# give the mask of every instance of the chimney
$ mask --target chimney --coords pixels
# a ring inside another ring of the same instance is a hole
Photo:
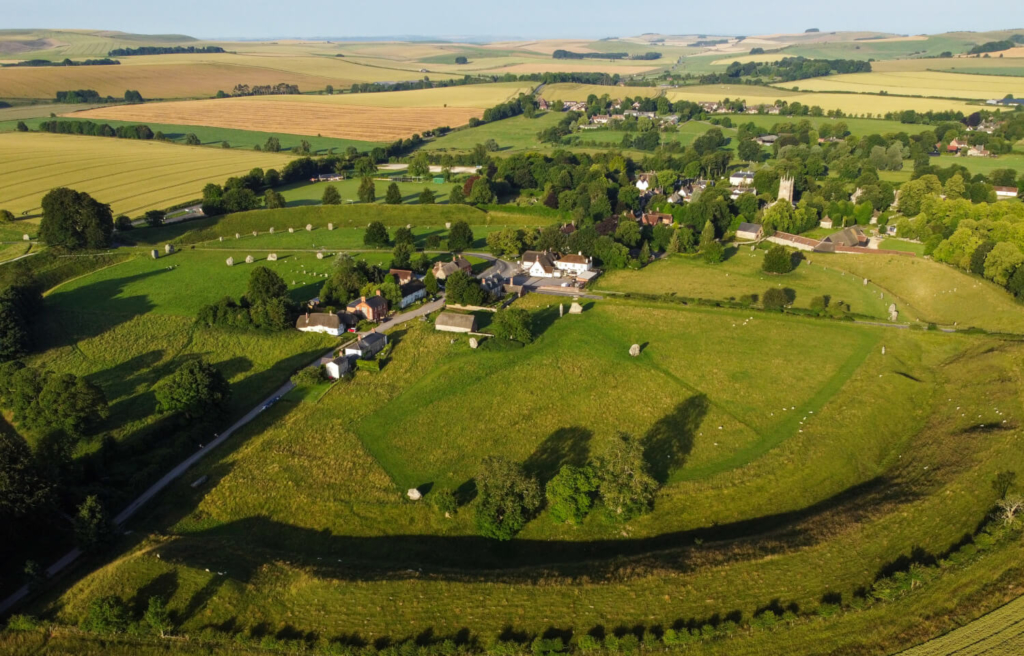
[[[382,290],[378,289],[376,291],[376,296],[381,296],[381,291]]]
[[[361,296],[361,302],[365,303],[366,298],[365,296]]]
[[[578,251],[578,255],[581,256],[582,256],[582,251],[580,251],[582,250]]]

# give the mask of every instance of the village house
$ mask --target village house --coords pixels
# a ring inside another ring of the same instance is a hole
[[[529,275],[535,277],[560,277],[561,273],[555,266],[555,257],[548,251],[527,251],[522,254],[520,265],[523,271]]]
[[[988,151],[982,144],[977,146],[973,146],[968,149],[967,154],[970,157],[986,157],[991,155],[990,151]]]
[[[296,322],[296,328],[300,331],[321,333],[338,336],[344,333],[347,329],[347,325],[337,313],[308,312],[299,316]]]
[[[1018,197],[1019,188],[999,186],[994,188],[997,200],[1009,199]]]
[[[659,224],[666,225],[671,225],[675,219],[671,214],[663,213],[651,212],[649,213],[644,213],[640,219],[641,224],[648,226],[654,226]]]
[[[593,265],[593,261],[591,257],[583,256],[581,251],[577,255],[569,254],[562,256],[555,261],[555,268],[573,275],[578,275],[591,270]]]
[[[775,144],[778,139],[778,135],[770,134],[758,136],[754,139],[759,145],[764,146],[771,146]]]
[[[591,123],[597,125],[603,125],[608,123],[611,119],[609,115],[595,115],[591,117]]]
[[[543,111],[547,111],[549,108],[549,104],[543,97],[537,99],[538,108]]]
[[[655,173],[645,173],[638,176],[635,184],[636,188],[641,191],[646,191],[649,189],[651,181],[655,178]]]
[[[466,333],[477,332],[477,327],[476,316],[469,314],[460,314],[452,312],[441,312],[435,320],[435,329],[439,331],[459,333]]]
[[[350,363],[348,358],[344,356],[340,356],[326,363],[324,367],[327,377],[334,380],[340,379],[343,376],[350,370]]]
[[[822,243],[848,247],[866,247],[869,242],[868,236],[864,233],[862,228],[858,225],[854,225],[843,229],[822,239]]]
[[[393,268],[389,270],[388,274],[394,276],[397,284],[402,285],[409,283],[413,280],[413,272],[410,270],[395,269]]]
[[[365,335],[355,343],[350,345],[345,348],[344,353],[347,356],[353,356],[360,359],[369,359],[373,357],[383,350],[387,343],[387,337],[382,333],[370,332]]]
[[[378,288],[375,295],[369,297],[363,296],[359,299],[350,303],[347,307],[349,312],[367,321],[376,322],[380,322],[387,316],[388,310],[388,304]]]
[[[400,292],[402,295],[402,300],[399,307],[403,309],[416,302],[425,298],[427,293],[425,284],[419,280],[411,280],[404,284],[400,285]]]
[[[734,186],[743,186],[752,185],[754,180],[754,173],[750,171],[738,171],[731,174],[729,180],[730,184]]]
[[[445,280],[448,276],[457,271],[462,271],[468,275],[472,273],[472,266],[467,259],[461,256],[453,256],[452,262],[443,262],[439,261],[435,263],[432,270],[434,275],[437,280],[441,281]]]
[[[736,200],[744,194],[750,194],[757,195],[757,189],[751,186],[736,186],[730,188],[730,195],[732,200]]]
[[[335,173],[328,173],[324,174],[320,174],[315,178],[311,179],[312,182],[340,181],[345,179],[345,176],[343,174]]]
[[[761,224],[742,222],[735,233],[736,239],[751,241],[757,241],[763,237],[763,228]]]

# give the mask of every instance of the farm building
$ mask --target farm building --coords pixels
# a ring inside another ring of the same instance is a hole
[[[372,332],[365,335],[354,344],[345,348],[344,354],[347,356],[354,356],[361,359],[368,359],[373,357],[385,348],[387,342],[387,336],[381,333]]]
[[[439,261],[434,264],[433,273],[436,279],[440,281],[445,280],[448,276],[457,271],[462,271],[468,275],[472,273],[472,265],[463,256],[453,256],[452,262],[443,262]]]
[[[350,363],[348,357],[340,356],[325,364],[325,371],[327,376],[332,379],[337,380],[346,374],[350,369]]]
[[[775,144],[778,139],[778,136],[773,134],[766,135],[762,135],[754,139],[759,145],[764,146],[771,146]]]
[[[369,297],[362,296],[359,300],[351,302],[348,306],[348,311],[357,316],[368,321],[379,322],[385,318],[388,312],[388,305],[386,300],[381,294],[380,290],[377,290],[376,295]]]
[[[323,333],[335,336],[340,335],[346,331],[347,325],[337,313],[312,313],[308,312],[303,315],[300,315],[296,322],[296,329],[303,332],[310,332]]]
[[[477,328],[476,317],[468,314],[459,314],[451,312],[441,312],[435,321],[435,329],[439,331],[450,332],[465,333],[476,332]]]
[[[743,222],[739,226],[736,232],[736,238],[746,240],[755,241],[759,239],[763,236],[763,228],[761,224]]]
[[[400,291],[402,295],[402,300],[400,304],[400,308],[405,308],[414,303],[426,297],[426,288],[423,282],[416,280],[412,280],[404,284],[400,285]]]
[[[850,247],[863,247],[868,244],[869,239],[860,226],[855,225],[845,228],[840,231],[827,236],[822,241],[822,243]]]
[[[1009,199],[1018,197],[1019,192],[1018,188],[999,186],[1001,187],[994,187],[995,195],[996,193],[997,200]]]

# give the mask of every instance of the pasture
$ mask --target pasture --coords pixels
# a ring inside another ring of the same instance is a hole
[[[215,99],[198,101],[116,106],[81,113],[76,116],[93,120],[112,120],[183,125],[192,125],[304,135],[314,135],[362,141],[393,141],[442,126],[457,127],[483,115],[483,110],[512,98],[527,87],[498,84],[412,91],[324,96],[274,96]]]
[[[884,292],[874,285],[863,285],[863,280],[836,269],[829,264],[827,256],[811,254],[792,273],[780,276],[766,274],[760,270],[765,251],[730,248],[730,255],[726,261],[717,265],[709,265],[696,256],[677,256],[654,263],[640,270],[623,270],[606,272],[596,283],[598,289],[631,293],[677,296],[718,300],[729,300],[753,294],[759,297],[770,287],[789,288],[796,292],[795,307],[807,308],[815,296],[829,296],[833,301],[849,303],[852,312],[882,319],[887,318],[887,307],[892,301],[879,296]]]
[[[201,463],[194,475],[209,474],[211,488],[198,491],[178,482],[142,524],[164,532],[71,587],[53,611],[73,622],[96,595],[166,594],[183,631],[230,625],[229,633],[278,636],[309,632],[328,639],[357,632],[362,640],[410,637],[426,630],[445,637],[467,626],[485,641],[508,627],[533,635],[553,626],[581,634],[595,627],[671,625],[735,611],[744,619],[772,601],[812,612],[825,593],[847,600],[878,571],[914,546],[939,554],[979,520],[991,502],[988,482],[994,471],[1020,462],[1010,431],[987,433],[985,441],[952,438],[1001,410],[1016,422],[1021,403],[1005,384],[1023,358],[1019,347],[982,338],[894,330],[738,311],[645,306],[627,301],[597,301],[579,315],[557,319],[556,299],[531,296],[517,302],[534,312],[541,337],[523,350],[477,351],[418,322],[399,330],[391,362],[381,372],[335,386],[316,404],[283,401],[227,444],[220,460]],[[543,479],[560,464],[600,453],[619,430],[627,430],[659,444],[657,466],[666,478],[652,514],[621,526],[598,508],[579,529],[557,524],[544,512],[510,545],[493,546],[473,537],[472,505],[446,520],[427,504],[404,501],[404,490],[412,485],[459,486],[472,476],[481,455],[498,452],[523,461]],[[783,647],[823,640],[832,648],[868,640],[898,645],[909,639],[880,618],[907,618],[906,608],[881,605],[766,633],[695,646],[699,653],[784,653]],[[961,418],[947,397],[984,415],[983,419]],[[609,396],[600,382],[612,377],[631,381]],[[647,343],[639,359],[630,359],[625,350],[634,342]],[[949,602],[949,587],[917,594]],[[1013,562],[1002,558],[984,571],[1003,572]],[[776,377],[786,384],[757,386],[753,381]],[[389,574],[366,578],[367,567]],[[586,571],[572,565],[586,555]]]
[[[221,184],[229,177],[246,173],[254,167],[281,168],[289,159],[287,155],[230,149],[201,149],[149,141],[38,133],[0,133],[0,151],[5,162],[19,164],[0,167],[0,207],[22,216],[39,213],[41,198],[54,187],[66,186],[87,192],[101,202],[110,204],[114,214],[138,215],[149,209],[160,209],[201,197],[202,186],[211,182]]]

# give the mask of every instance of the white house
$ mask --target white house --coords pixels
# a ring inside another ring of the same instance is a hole
[[[1004,187],[1000,186],[994,188],[997,200],[1016,198],[1018,195],[1018,188],[1010,187]]]
[[[311,332],[324,333],[335,336],[338,336],[345,332],[346,328],[338,314],[330,313],[311,313],[307,312],[299,317],[296,322],[296,328],[303,332]]]
[[[427,293],[424,283],[419,280],[412,280],[400,286],[400,292],[403,296],[400,304],[400,308],[405,308],[414,303],[425,298]]]
[[[582,251],[575,255],[570,254],[561,257],[555,263],[556,268],[574,275],[578,275],[591,270],[593,262],[591,257],[582,256]]]
[[[533,277],[561,277],[561,271],[555,265],[555,258],[547,251],[527,251],[522,255],[521,262],[521,267],[524,272]]]
[[[750,171],[738,171],[731,174],[729,180],[730,184],[734,186],[743,186],[752,185],[754,180],[754,173]]]
[[[653,174],[643,174],[639,175],[635,184],[636,188],[641,191],[646,191],[650,188],[651,179],[653,176]]]
[[[347,357],[341,356],[325,364],[325,369],[326,373],[329,378],[336,380],[345,375],[350,369],[350,363]]]

